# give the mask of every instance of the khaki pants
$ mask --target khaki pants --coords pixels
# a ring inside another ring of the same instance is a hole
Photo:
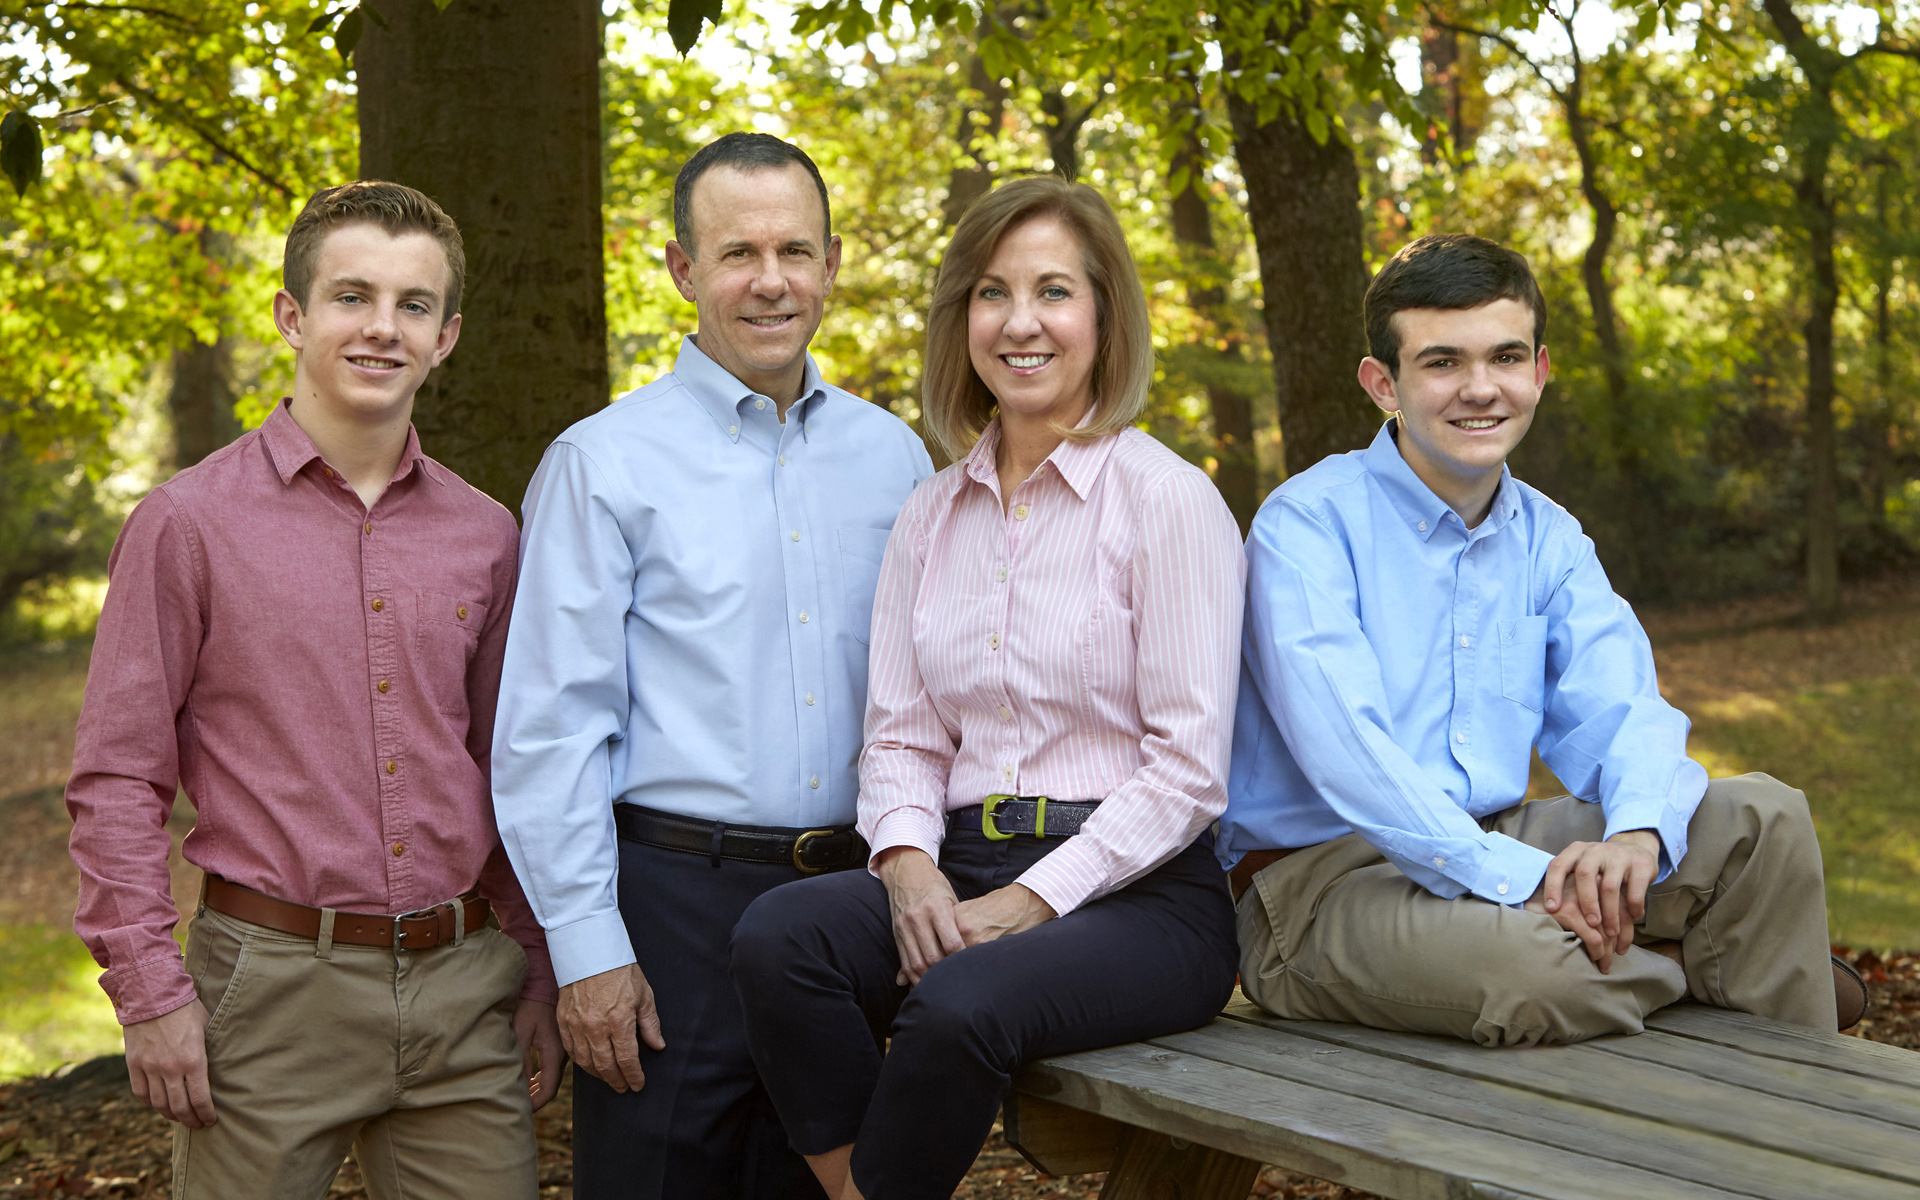
[[[320,1200],[351,1146],[373,1200],[529,1200],[537,1194],[536,1155],[528,1091],[511,1019],[526,969],[519,945],[490,927],[467,933],[460,943],[417,952],[335,945],[319,958],[316,944],[202,909],[191,925],[186,962],[210,1018],[206,1036],[216,1125],[204,1130],[174,1129],[174,1200]]]
[[[1576,938],[1550,917],[1465,896],[1448,901],[1425,891],[1354,833],[1292,854],[1258,872],[1237,906],[1243,989],[1260,1006],[1280,1017],[1354,1022],[1394,1030],[1447,1034],[1489,1046],[1575,1042],[1606,1033],[1638,1033],[1647,1014],[1683,997],[1831,1032],[1836,1024],[1820,853],[1803,794],[1763,774],[1712,781],[1689,827],[1689,849],[1677,870],[1647,892],[1646,917],[1636,928],[1636,945],[1602,976]],[[1604,836],[1605,819],[1599,805],[1563,796],[1516,806],[1488,818],[1482,825],[1551,853]],[[1656,940],[1678,940],[1686,968],[1643,946]]]

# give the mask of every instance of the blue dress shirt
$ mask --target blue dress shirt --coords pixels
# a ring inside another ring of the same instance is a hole
[[[673,372],[571,427],[549,448],[525,495],[519,583],[506,652],[493,753],[494,802],[501,838],[546,934],[560,985],[636,961],[616,904],[617,848],[612,806],[616,801],[726,823],[799,828],[851,823],[855,817],[872,604],[887,537],[905,498],[933,469],[920,437],[887,411],[823,382],[809,356],[801,398],[781,423],[776,406],[716,365],[688,337]]]
[[[1248,537],[1249,601],[1227,806],[1217,847],[1225,866],[1254,849],[1307,846],[1357,831],[1409,877],[1443,899],[1469,893],[1497,903],[1520,904],[1537,889],[1552,855],[1501,834],[1483,832],[1477,819],[1520,803],[1526,793],[1532,748],[1576,796],[1603,805],[1607,835],[1642,828],[1656,830],[1662,844],[1660,879],[1684,857],[1688,822],[1705,791],[1707,772],[1686,756],[1687,719],[1659,696],[1650,644],[1627,603],[1613,592],[1589,541],[1572,515],[1504,470],[1489,515],[1473,530],[1415,475],[1399,454],[1390,420],[1366,450],[1331,457],[1286,481],[1260,508]]]

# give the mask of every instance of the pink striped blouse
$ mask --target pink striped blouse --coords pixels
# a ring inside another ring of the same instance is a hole
[[[1210,479],[1136,428],[1091,442],[1064,441],[1003,507],[995,467],[996,421],[965,459],[922,483],[906,504],[888,542],[873,614],[869,697],[860,772],[859,827],[875,852],[907,844],[938,858],[947,814],[996,792],[1105,803],[1083,829],[1019,878],[1061,915],[1129,883],[1180,852],[1224,809],[1243,606],[1244,561],[1235,523]]]

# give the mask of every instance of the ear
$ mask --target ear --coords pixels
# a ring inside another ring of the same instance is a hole
[[[838,234],[830,236],[826,254],[826,276],[825,295],[831,295],[842,260],[842,240]]]
[[[1536,351],[1535,374],[1535,383],[1536,391],[1543,391],[1551,373],[1551,364],[1547,346],[1543,342]]]
[[[462,323],[462,315],[456,312],[440,329],[430,365],[430,369],[441,364],[451,352],[457,342]]]
[[[272,301],[274,322],[282,337],[297,355],[302,348],[304,314],[300,304],[287,290],[283,289],[275,293]]]
[[[1372,401],[1384,412],[1390,415],[1399,411],[1401,407],[1397,394],[1397,382],[1386,365],[1376,358],[1370,356],[1362,360],[1358,370],[1358,380]]]
[[[696,302],[696,296],[691,281],[691,272],[693,265],[693,257],[675,240],[668,240],[665,249],[666,263],[672,280],[683,299],[689,302]]]

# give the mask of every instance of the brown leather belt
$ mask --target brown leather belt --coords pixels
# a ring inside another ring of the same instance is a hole
[[[1267,866],[1305,847],[1260,850],[1247,853],[1228,873],[1229,884],[1235,904],[1239,901],[1252,882],[1253,877]]]
[[[423,951],[455,940],[454,900],[430,908],[399,915],[364,914],[335,911],[331,941],[335,944]],[[282,900],[208,874],[202,899],[206,906],[225,915],[283,933],[318,941],[322,926],[322,910]],[[471,891],[457,901],[465,906],[464,931],[472,934],[485,925],[491,913],[489,902]]]

